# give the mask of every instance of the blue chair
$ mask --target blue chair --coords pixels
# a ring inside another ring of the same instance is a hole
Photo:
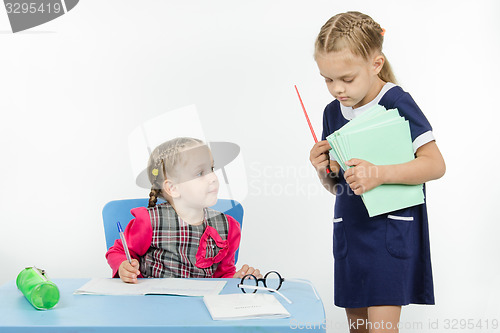
[[[130,212],[131,209],[139,207],[147,207],[150,199],[144,198],[138,199],[129,199],[110,201],[104,207],[102,212],[107,250],[114,244],[115,240],[120,238],[117,228],[116,223],[118,220],[124,229],[129,222],[134,218]],[[223,199],[219,199],[215,205],[210,208],[224,213],[231,216],[240,223],[240,230],[242,226],[244,211],[242,206],[238,201]],[[235,252],[235,262],[237,262],[239,249]]]

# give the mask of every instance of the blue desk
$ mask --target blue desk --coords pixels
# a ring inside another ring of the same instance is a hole
[[[221,332],[290,332],[303,331],[310,327],[308,331],[325,332],[325,315],[322,302],[316,298],[310,285],[291,281],[285,281],[280,291],[294,303],[289,304],[276,294],[276,297],[291,314],[291,318],[266,320],[260,319],[229,321],[213,321],[201,297],[157,296],[111,296],[73,295],[74,291],[90,279],[53,279],[60,289],[61,297],[55,308],[45,311],[39,311],[33,308],[18,289],[13,281],[0,286],[0,333],[21,332],[49,333],[56,332],[163,332],[198,332],[202,331]],[[238,279],[226,279],[227,283],[221,294],[242,293],[237,287]]]

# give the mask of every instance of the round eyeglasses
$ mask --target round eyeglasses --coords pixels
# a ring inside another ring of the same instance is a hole
[[[241,283],[237,285],[242,291],[244,293],[255,293],[259,290],[266,290],[270,292],[275,293],[279,295],[289,303],[293,302],[277,290],[281,288],[282,284],[285,280],[278,272],[274,271],[270,271],[264,275],[264,278],[260,279],[251,274],[247,274],[241,279]],[[310,285],[317,299],[320,300],[320,298],[311,282],[301,279],[286,279],[289,281],[304,283]],[[261,280],[264,285],[264,287],[258,285]]]
[[[256,293],[258,289],[258,286],[259,282],[262,282],[265,288],[273,289],[269,291],[279,290],[285,280],[278,272],[274,271],[270,271],[264,275],[264,278],[260,279],[256,278],[254,275],[250,274],[246,275],[243,277],[239,286],[241,290],[245,293]]]

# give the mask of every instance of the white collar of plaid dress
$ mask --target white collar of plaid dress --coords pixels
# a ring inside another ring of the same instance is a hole
[[[223,240],[219,234],[216,229],[211,226],[207,226],[205,231],[202,236],[200,240],[198,251],[196,255],[196,266],[199,268],[205,268],[209,267],[215,263],[219,263],[226,256],[229,249],[227,240]],[[213,239],[219,249],[218,254],[213,257],[206,258],[207,248],[209,238]]]

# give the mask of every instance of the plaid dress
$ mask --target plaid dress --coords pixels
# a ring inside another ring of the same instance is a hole
[[[205,217],[203,223],[197,226],[188,224],[180,218],[169,203],[166,202],[148,209],[152,228],[152,240],[148,251],[141,258],[140,269],[143,277],[165,278],[169,277],[180,278],[211,278],[218,267],[218,263],[226,256],[228,249],[227,239],[228,235],[228,221],[225,215],[209,208],[205,208]]]

